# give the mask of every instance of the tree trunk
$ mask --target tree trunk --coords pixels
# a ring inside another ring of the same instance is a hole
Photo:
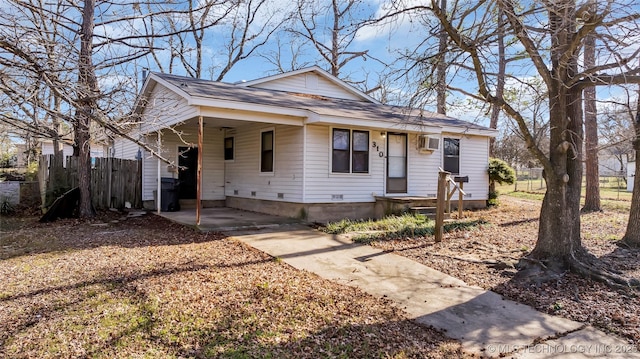
[[[640,152],[640,87],[638,90],[638,97],[636,107],[636,114],[634,123],[635,137],[633,142],[633,146],[636,156],[634,176],[634,183],[629,218],[626,232],[622,240],[622,243],[630,247],[640,248],[640,164],[638,161],[638,155]]]
[[[79,63],[79,73],[78,84],[79,90],[78,99],[79,105],[76,111],[75,133],[76,135],[75,142],[78,148],[78,186],[80,191],[79,216],[82,218],[87,218],[96,215],[92,205],[91,192],[90,131],[91,116],[95,114],[97,109],[97,80],[95,74],[95,70],[92,61],[92,47],[94,23],[95,0],[85,0],[83,7],[83,18],[80,37],[81,39]]]
[[[585,123],[585,128],[586,178],[585,206],[581,209],[584,211],[601,211],[601,206],[599,186],[598,151],[598,132],[597,121],[596,92],[595,87],[590,87],[584,90],[584,99],[585,109],[584,113]],[[586,37],[584,44],[584,68],[591,68],[595,66],[595,36],[592,34]]]
[[[580,200],[582,173],[583,122],[581,103],[581,91],[564,86],[577,71],[577,56],[567,59],[563,57],[570,46],[575,29],[574,3],[570,1],[560,1],[549,13],[551,32],[559,34],[553,38],[551,54],[553,83],[549,90],[550,120],[550,168],[544,174],[547,186],[541,209],[538,238],[536,245],[529,257],[539,261],[552,270],[561,271],[573,268],[579,264],[579,259],[585,256],[587,252],[582,246],[580,235]]]
[[[446,114],[446,93],[447,89],[446,80],[446,71],[447,69],[446,58],[448,35],[443,25],[441,25],[439,36],[439,49],[437,66],[436,71],[437,71],[436,78],[437,108],[437,113],[442,114]],[[440,8],[446,11],[447,5],[447,0],[440,0]]]
[[[497,31],[498,51],[498,70],[496,88],[496,98],[502,99],[504,95],[506,64],[505,45],[504,41],[505,35],[505,26],[506,26],[502,8],[498,8],[498,27]],[[500,107],[493,105],[490,120],[490,128],[497,129],[500,112]],[[495,157],[495,137],[491,137],[490,140],[489,157]],[[495,190],[495,185],[490,186],[490,192]]]

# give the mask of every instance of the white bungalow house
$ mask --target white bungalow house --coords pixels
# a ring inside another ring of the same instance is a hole
[[[115,140],[111,150],[115,157],[134,159],[141,155],[143,163],[143,202],[154,209],[154,193],[159,187],[158,176],[178,178],[180,182],[180,200],[187,204],[196,197],[196,168],[198,152],[202,154],[202,165],[200,202],[204,206],[224,206],[319,221],[347,218],[370,218],[383,216],[385,210],[381,203],[390,199],[410,201],[435,196],[439,167],[470,179],[465,185],[465,207],[484,207],[488,196],[488,158],[489,140],[496,131],[475,124],[420,110],[384,105],[316,66],[295,71],[235,84],[224,83],[151,72],[146,80],[136,104],[135,113],[140,116],[141,124],[132,129],[130,135],[143,141],[153,148],[160,144],[162,156],[175,161],[173,165],[162,164],[148,152],[140,151],[137,144],[122,138]],[[197,144],[200,119],[203,123],[202,146],[188,146],[185,142]]]

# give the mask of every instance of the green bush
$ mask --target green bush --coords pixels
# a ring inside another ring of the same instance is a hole
[[[516,178],[514,169],[509,166],[505,161],[495,158],[489,158],[489,167],[488,171],[490,183],[507,184],[512,184],[515,182]]]
[[[498,193],[495,189],[495,184],[512,184],[516,182],[516,177],[514,169],[509,166],[505,161],[495,158],[489,158],[489,166],[488,170],[490,187],[489,188],[489,194],[488,205],[498,205]]]

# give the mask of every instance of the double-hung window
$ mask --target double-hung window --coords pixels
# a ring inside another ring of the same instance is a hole
[[[364,131],[334,128],[332,134],[332,173],[369,173],[369,131]]]
[[[460,139],[448,138],[444,138],[443,143],[443,169],[453,174],[460,174],[460,164],[459,160],[460,154]]]

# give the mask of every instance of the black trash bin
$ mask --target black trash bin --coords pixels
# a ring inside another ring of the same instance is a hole
[[[161,180],[161,211],[167,211],[171,212],[180,210],[179,199],[179,180],[174,178],[162,177]]]

